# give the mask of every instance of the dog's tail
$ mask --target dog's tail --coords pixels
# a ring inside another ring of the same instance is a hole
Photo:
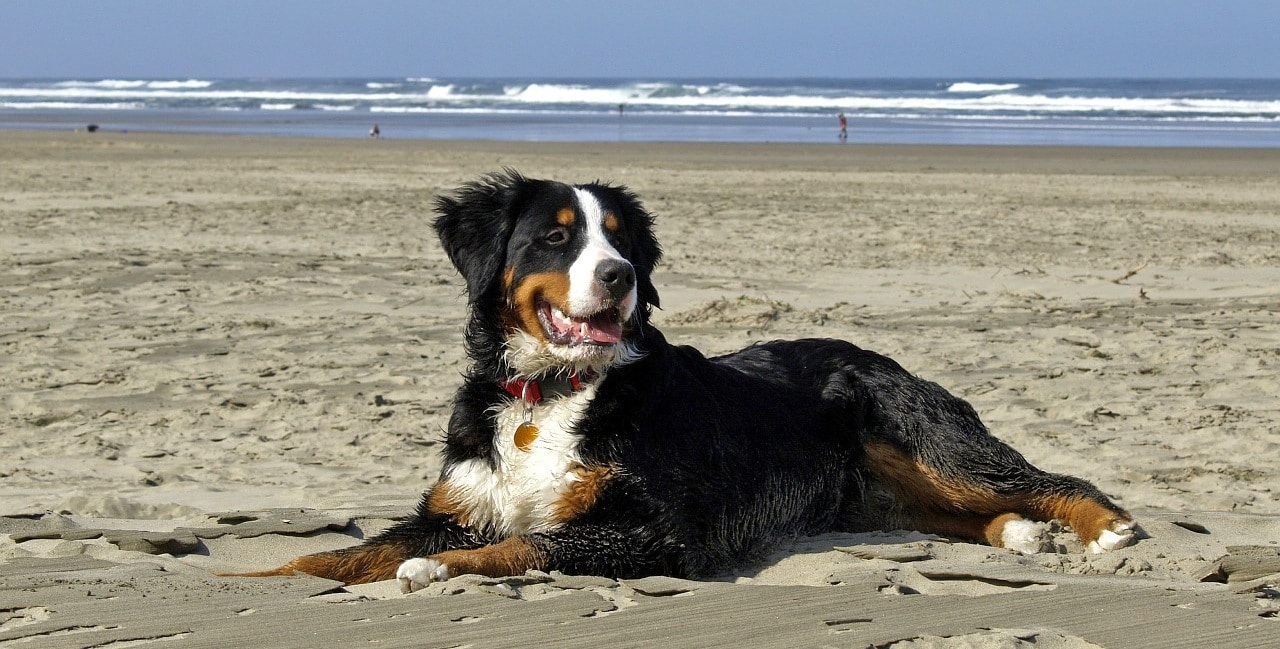
[[[303,556],[276,568],[258,571],[234,573],[218,573],[218,576],[235,577],[258,577],[291,576],[306,574],[342,582],[347,585],[367,583],[395,578],[398,566],[409,557],[409,551],[399,544],[366,544],[355,547]]]

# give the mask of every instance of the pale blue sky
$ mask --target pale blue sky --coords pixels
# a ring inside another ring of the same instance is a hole
[[[1156,1],[925,0],[873,1],[634,0],[626,3],[597,0],[467,0],[430,2],[306,0],[3,0],[0,4],[0,77],[149,78],[310,76],[775,77],[1280,77],[1280,0]]]

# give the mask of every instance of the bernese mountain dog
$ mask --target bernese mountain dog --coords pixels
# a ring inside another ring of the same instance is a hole
[[[1139,535],[1132,517],[1084,479],[1042,471],[990,434],[970,405],[884,356],[833,338],[767,342],[711,359],[691,347],[670,344],[649,320],[660,299],[650,277],[662,253],[653,231],[653,218],[627,188],[598,182],[580,185],[531,179],[508,169],[464,186],[436,201],[435,231],[466,284],[469,313],[464,340],[471,365],[454,400],[439,480],[425,492],[413,514],[358,546],[301,557],[257,576],[306,573],[353,584],[396,578],[406,593],[458,574],[517,575],[531,569],[624,578],[650,575],[705,577],[760,560],[783,540],[827,532],[910,528],[1029,553],[1045,549],[1049,519],[1062,520],[1094,553],[1125,546]]]

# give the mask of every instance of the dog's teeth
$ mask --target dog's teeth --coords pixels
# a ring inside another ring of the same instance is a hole
[[[552,307],[551,311],[553,324],[558,328],[564,329],[566,330],[571,329],[572,325],[570,318],[557,308]]]

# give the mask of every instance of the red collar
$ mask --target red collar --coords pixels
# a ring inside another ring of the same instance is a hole
[[[528,379],[518,378],[508,379],[501,382],[502,387],[512,396],[522,400],[531,405],[538,405],[544,398],[544,389],[548,396],[559,394],[566,394],[582,390],[584,386],[598,377],[597,373],[591,369],[581,373],[572,369],[565,378],[553,376],[542,379]]]

